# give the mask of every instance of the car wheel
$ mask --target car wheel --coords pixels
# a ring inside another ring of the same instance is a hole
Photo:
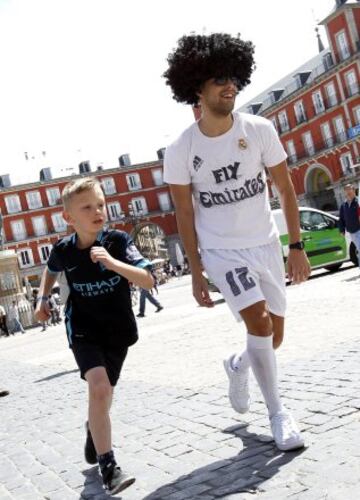
[[[339,270],[341,268],[342,264],[343,263],[337,263],[339,264],[328,265],[330,266],[325,266],[325,269],[331,272],[335,272]]]
[[[358,265],[358,256],[356,248],[353,242],[351,242],[349,252],[350,256],[350,260],[352,261],[354,265]]]

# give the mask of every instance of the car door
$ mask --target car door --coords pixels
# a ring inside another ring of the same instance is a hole
[[[300,212],[300,225],[302,234],[302,238],[305,244],[305,249],[312,267],[325,266],[332,263],[346,259],[346,243],[345,239],[339,232],[336,219],[327,215],[321,213],[314,210],[305,210]]]

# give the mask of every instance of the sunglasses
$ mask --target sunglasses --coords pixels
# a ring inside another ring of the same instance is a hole
[[[219,77],[213,78],[213,83],[218,86],[223,86],[230,82],[237,86],[238,86],[238,79],[234,77],[231,77],[226,76],[222,77]]]

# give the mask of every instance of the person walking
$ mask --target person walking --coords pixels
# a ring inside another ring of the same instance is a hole
[[[131,304],[129,281],[145,289],[153,286],[150,262],[140,254],[129,235],[122,231],[104,229],[107,218],[105,198],[99,181],[93,177],[74,180],[65,186],[62,195],[64,209],[63,216],[67,223],[74,228],[75,232],[63,238],[54,244],[41,280],[35,316],[40,321],[45,321],[51,315],[48,298],[60,272],[65,272],[70,291],[65,308],[65,323],[68,342],[80,371],[80,375],[88,384],[88,419],[86,423],[85,460],[91,464],[99,464],[104,486],[111,495],[117,493],[134,483],[135,478],[123,470],[117,465],[112,444],[110,412],[114,390],[119,378],[128,350],[138,339],[136,322]]]
[[[20,330],[23,335],[25,331],[20,320],[19,311],[16,301],[13,301],[11,306],[9,308],[8,318],[9,318],[11,332],[14,334],[16,331]]]
[[[293,283],[300,283],[309,277],[310,267],[300,236],[299,215],[295,194],[286,162],[286,153],[271,122],[265,118],[233,111],[237,94],[249,83],[254,64],[252,43],[224,33],[183,36],[168,57],[168,67],[164,75],[176,101],[199,107],[201,118],[189,127],[166,149],[164,163],[164,180],[169,184],[175,207],[178,227],[191,270],[193,295],[200,306],[211,308],[214,304],[210,297],[206,280],[202,273],[204,269],[223,295],[236,320],[245,322],[247,333],[245,352],[234,354],[223,362],[229,381],[229,397],[234,410],[240,413],[248,412],[250,406],[249,373],[250,366],[263,395],[268,411],[270,427],[277,447],[285,451],[303,447],[304,440],[292,415],[283,405],[279,391],[275,350],[283,341],[285,308],[285,271],[278,233],[270,208],[265,167],[279,193],[287,224],[289,237],[288,276]]]
[[[5,308],[1,305],[0,306],[0,327],[6,336],[8,336],[10,335],[7,324],[7,317]],[[12,332],[11,332],[12,334],[14,333]]]
[[[156,311],[154,312],[159,312],[164,309],[163,308],[163,307],[150,291],[143,288],[141,288],[140,291],[140,299],[139,312],[136,316],[141,318],[146,316],[145,315],[146,299],[156,307]]]
[[[346,199],[342,204],[340,208],[339,221],[339,229],[342,234],[345,235],[345,230],[349,233],[351,240],[354,244],[356,248],[358,257],[358,264],[360,268],[360,210],[358,198],[357,199],[354,185],[349,183],[344,188],[344,192]]]

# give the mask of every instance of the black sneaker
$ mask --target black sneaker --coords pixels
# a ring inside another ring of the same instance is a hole
[[[161,312],[159,311],[163,310],[163,306],[160,305],[155,312]]]
[[[97,463],[98,462],[96,450],[93,441],[89,427],[88,421],[87,423],[86,421],[85,427],[87,435],[86,436],[86,440],[84,450],[85,459],[87,463],[92,464],[92,465]]]
[[[141,313],[137,314],[137,317],[145,317],[145,314]]]
[[[135,481],[135,477],[132,476],[122,471],[121,468],[112,464],[109,464],[109,469],[102,472],[104,485],[107,492],[113,495],[123,490],[132,485]]]

